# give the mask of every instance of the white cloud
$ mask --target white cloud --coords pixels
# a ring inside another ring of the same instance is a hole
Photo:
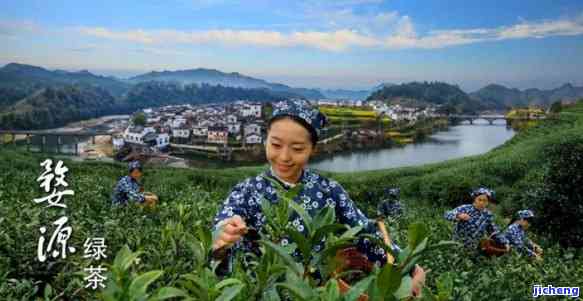
[[[101,27],[82,27],[77,29],[81,34],[113,40],[122,40],[142,44],[158,44],[162,45],[177,44],[210,44],[217,43],[227,45],[250,45],[268,47],[303,47],[312,48],[328,51],[342,51],[355,48],[378,49],[392,49],[415,48],[429,49],[491,41],[532,38],[542,38],[554,36],[570,36],[583,34],[583,22],[582,18],[551,20],[547,20],[536,22],[528,22],[524,21],[516,25],[493,28],[483,28],[440,30],[430,31],[423,35],[416,32],[413,22],[409,16],[400,16],[394,13],[377,14],[379,24],[385,24],[389,33],[383,34],[368,32],[353,28],[341,28],[324,31],[312,30],[285,32],[269,30],[242,30],[226,29],[199,31],[181,31],[168,29],[162,30],[145,30],[139,29],[124,31],[116,31]],[[351,11],[345,11],[347,17],[355,17]],[[356,19],[345,21],[350,24]]]

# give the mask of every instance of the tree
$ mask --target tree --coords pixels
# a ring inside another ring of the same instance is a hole
[[[546,232],[563,246],[583,247],[583,228],[580,224],[583,213],[583,184],[583,175],[581,171],[583,167],[583,137],[568,137],[562,142],[547,148],[545,156],[548,160],[542,185],[531,194],[527,196],[531,200],[537,216],[534,226],[542,232]]]
[[[553,113],[558,113],[560,112],[562,108],[562,104],[561,101],[557,101],[553,103],[552,104],[550,108],[550,112]]]
[[[144,113],[142,112],[140,112],[134,115],[132,120],[134,125],[139,126],[144,126],[146,123],[146,117]]]

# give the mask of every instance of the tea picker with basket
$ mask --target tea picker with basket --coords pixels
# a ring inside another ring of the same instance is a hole
[[[379,240],[383,240],[383,234],[379,231],[375,220],[369,220],[356,206],[342,186],[337,182],[322,176],[307,168],[308,161],[313,154],[322,129],[326,123],[326,118],[320,111],[304,100],[282,101],[274,105],[272,116],[267,125],[267,137],[265,143],[266,157],[270,167],[260,174],[242,181],[233,188],[214,219],[213,234],[213,259],[222,263],[220,271],[227,274],[232,272],[234,255],[239,252],[252,252],[253,243],[247,235],[251,230],[261,232],[267,221],[262,208],[262,200],[274,205],[281,203],[278,193],[278,186],[289,192],[298,186],[299,189],[291,201],[300,206],[312,217],[326,207],[334,208],[336,222],[352,227],[362,226],[361,233],[372,235]],[[381,265],[387,264],[387,252],[368,238],[359,238],[354,248],[366,257],[367,261]],[[289,225],[302,235],[308,235],[308,230],[303,218],[295,211],[289,218]],[[285,237],[278,242],[282,247],[294,242],[291,238]],[[314,252],[320,252],[323,248],[323,242],[314,247]],[[425,276],[420,271],[417,277]]]
[[[403,215],[404,211],[403,205],[400,200],[400,189],[395,187],[388,187],[383,190],[383,200],[379,204],[377,208],[377,215],[386,218],[397,220]]]
[[[138,161],[133,161],[128,164],[128,175],[121,177],[118,181],[114,189],[112,196],[112,205],[126,205],[131,201],[147,207],[153,207],[158,203],[158,198],[155,194],[147,192],[143,192],[144,190],[142,186],[139,182],[143,176],[143,171],[142,164]]]
[[[531,257],[537,260],[542,260],[542,256],[543,252],[542,248],[530,240],[527,235],[526,232],[530,226],[532,220],[535,216],[532,210],[521,210],[518,211],[508,227],[503,233],[507,243],[515,250],[521,254]]]
[[[484,187],[481,187],[471,192],[470,196],[473,200],[473,204],[465,204],[445,213],[444,218],[455,223],[452,238],[456,241],[463,243],[464,247],[471,251],[481,251],[487,255],[502,255],[510,250],[506,245],[506,240],[495,223],[493,213],[487,209],[489,202],[495,202],[495,191]]]

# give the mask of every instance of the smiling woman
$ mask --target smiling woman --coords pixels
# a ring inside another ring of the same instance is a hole
[[[299,206],[312,218],[325,208],[333,208],[337,222],[352,227],[361,227],[361,234],[371,235],[381,241],[383,237],[374,220],[370,220],[360,211],[340,184],[333,180],[328,179],[306,168],[308,162],[315,149],[320,130],[326,123],[326,117],[306,101],[284,101],[275,105],[272,117],[268,124],[268,135],[266,143],[266,155],[271,167],[256,177],[249,178],[235,186],[225,201],[214,220],[213,243],[213,258],[220,262],[219,272],[231,274],[235,252],[250,252],[260,256],[261,252],[256,242],[256,230],[261,233],[266,223],[266,217],[264,201],[274,204],[281,204],[278,185],[286,191],[297,190],[290,207]],[[362,237],[356,240],[356,248],[368,261],[383,266],[389,260],[386,251],[369,238]],[[308,217],[296,212],[289,215],[288,227],[294,228],[297,233],[306,236],[310,235]],[[423,283],[424,271],[418,267],[413,283]],[[277,242],[282,246],[286,246],[297,240],[285,236]],[[312,250],[317,253],[324,249],[324,241],[320,241]],[[295,260],[302,261],[302,254],[296,249],[292,253]],[[392,242],[389,246],[395,254],[401,249]],[[414,295],[421,288],[417,285],[413,285]]]

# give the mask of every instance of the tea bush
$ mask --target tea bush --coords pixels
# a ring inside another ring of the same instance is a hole
[[[320,287],[288,272],[290,264],[274,247],[263,257],[252,259],[250,270],[237,263],[233,277],[222,279],[217,277],[208,263],[212,217],[232,186],[246,177],[256,175],[265,167],[216,170],[159,168],[147,167],[144,174],[146,189],[157,193],[162,201],[155,210],[147,210],[139,207],[111,208],[110,194],[117,179],[126,173],[125,165],[112,163],[64,161],[68,168],[67,181],[76,194],[65,198],[66,209],[45,208],[31,201],[44,194],[36,181],[41,171],[40,164],[47,155],[28,154],[4,147],[0,151],[0,239],[0,300],[161,300],[167,298],[178,300],[272,300],[283,290],[298,289],[304,298],[341,298],[335,294],[338,283],[332,280]],[[533,207],[545,222],[530,236],[546,250],[544,262],[533,262],[516,254],[490,259],[473,257],[460,250],[438,249],[419,259],[424,267],[430,269],[425,296],[430,300],[528,300],[534,284],[562,286],[583,286],[583,255],[579,244],[581,207],[581,165],[576,156],[581,154],[580,139],[583,128],[583,110],[578,107],[564,109],[556,119],[547,120],[520,133],[503,145],[486,154],[417,167],[342,174],[322,173],[340,181],[367,216],[374,217],[379,193],[387,186],[400,186],[406,211],[403,217],[388,224],[392,238],[403,247],[409,244],[408,228],[420,221],[426,225],[429,245],[450,239],[452,225],[441,217],[445,211],[465,201],[470,188],[485,184],[497,190],[500,204],[497,208],[500,223],[518,209]],[[80,250],[66,259],[40,263],[35,259],[40,229],[65,214],[74,230],[68,243]],[[85,268],[91,264],[80,252],[86,237],[105,237],[108,257],[101,262],[108,268],[108,288],[98,293],[84,287]],[[377,273],[356,287],[350,296],[354,297],[365,291],[374,295]],[[564,241],[559,233],[567,233],[571,239]]]

